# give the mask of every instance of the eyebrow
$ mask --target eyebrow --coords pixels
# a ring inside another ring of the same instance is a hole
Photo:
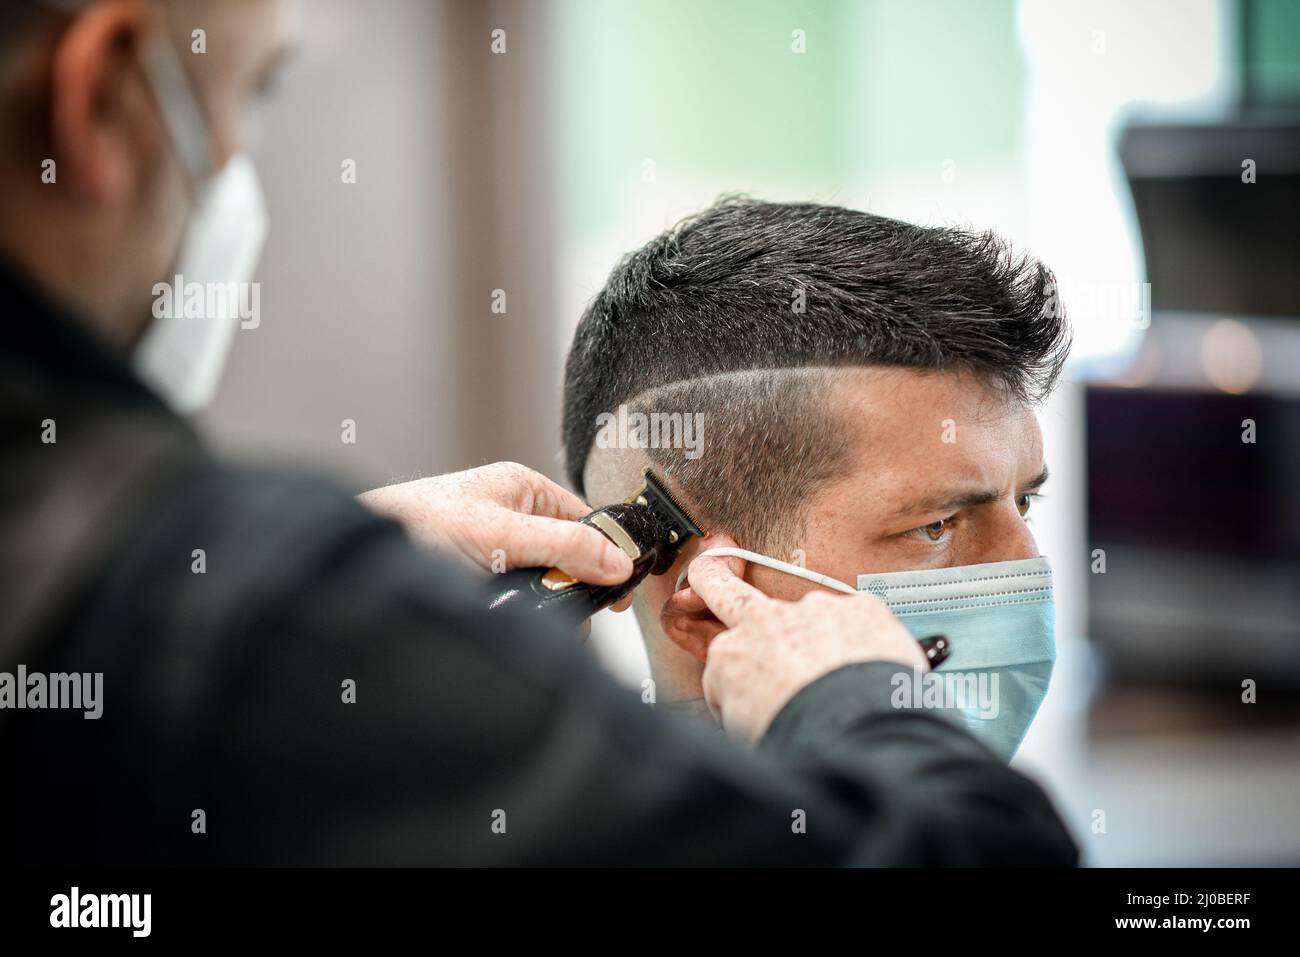
[[[961,508],[990,504],[1000,499],[1003,493],[997,489],[984,489],[955,494],[943,493],[926,497],[912,502],[897,511],[893,516],[897,518],[919,513],[954,511]],[[1045,465],[1038,475],[1018,489],[1020,493],[1036,491],[1044,485],[1050,476]]]

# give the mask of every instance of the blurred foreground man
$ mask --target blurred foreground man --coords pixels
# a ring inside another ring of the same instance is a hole
[[[502,548],[513,566],[557,564],[584,580],[613,583],[629,574],[629,561],[595,532],[572,523],[587,507],[574,496],[520,466],[500,465],[369,493],[369,508],[311,479],[234,471],[209,458],[179,414],[201,407],[214,389],[266,226],[256,174],[244,155],[243,115],[280,60],[287,41],[287,6],[273,0],[6,4],[0,18],[0,282],[8,315],[0,361],[2,435],[0,725],[6,860],[16,863],[273,864],[659,863],[1074,864],[1077,851],[1042,792],[960,728],[931,714],[890,706],[890,677],[925,665],[914,640],[880,602],[866,596],[782,601],[759,594],[719,558],[691,565],[691,588],[718,623],[701,680],[712,707],[744,749],[717,735],[669,725],[602,674],[572,640],[524,618],[485,617],[480,583],[410,539],[478,565]],[[200,29],[207,54],[192,55]]]

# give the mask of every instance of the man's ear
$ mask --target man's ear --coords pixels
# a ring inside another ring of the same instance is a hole
[[[145,46],[163,25],[153,7],[138,0],[115,0],[95,4],[75,17],[55,46],[51,67],[50,121],[53,151],[62,176],[67,176],[80,198],[97,203],[114,203],[132,198],[139,178],[149,175],[145,157],[156,150],[165,135],[157,109],[144,81],[141,60]]]
[[[701,661],[706,659],[709,642],[726,628],[691,588],[688,580],[683,579],[681,586],[670,595],[660,612],[660,625],[665,635],[675,644]],[[686,571],[691,560],[698,554],[711,548],[738,547],[734,539],[724,533],[711,533],[702,540],[692,543],[668,574],[674,581]],[[738,576],[744,578],[747,574],[749,563],[742,559],[726,558],[727,563]]]

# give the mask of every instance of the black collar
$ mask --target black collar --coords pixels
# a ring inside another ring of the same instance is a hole
[[[54,386],[80,390],[88,388],[122,403],[147,407],[176,418],[163,400],[137,377],[128,364],[87,322],[58,304],[8,260],[0,256],[0,305],[7,317],[0,346],[8,359],[25,365],[51,381]]]

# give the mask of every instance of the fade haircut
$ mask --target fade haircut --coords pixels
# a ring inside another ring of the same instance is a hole
[[[1049,269],[1027,256],[1017,256],[994,234],[924,227],[841,207],[804,203],[773,203],[728,196],[621,259],[578,323],[566,365],[563,434],[568,477],[584,493],[583,473],[603,412],[615,413],[621,403],[634,410],[704,414],[704,452],[693,458],[671,449],[646,449],[651,461],[671,479],[707,527],[725,528],[744,545],[762,549],[791,534],[811,493],[849,467],[851,448],[825,402],[835,367],[873,367],[969,372],[1006,397],[1037,403],[1052,390],[1069,349],[1069,334]]]

